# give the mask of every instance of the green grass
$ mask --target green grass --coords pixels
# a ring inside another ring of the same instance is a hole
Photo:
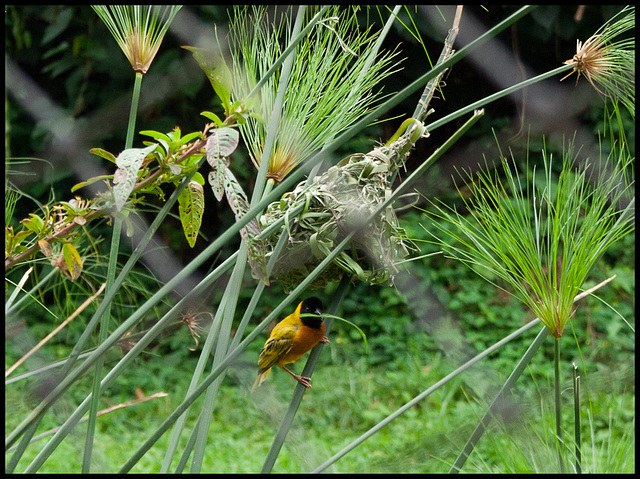
[[[314,387],[305,394],[293,427],[274,466],[274,473],[309,472],[431,384],[450,372],[451,366],[435,351],[420,357],[406,356],[402,366],[391,370],[383,366],[369,367],[364,359],[333,364],[329,353],[323,355],[314,375]],[[471,391],[466,382],[473,383],[474,374],[472,370],[430,396],[330,467],[327,472],[446,472],[486,407]],[[253,396],[248,392],[256,370],[248,357],[232,369],[222,388],[209,432],[203,472],[259,472],[295,386],[289,376],[277,370]],[[501,419],[491,427],[470,458],[464,472],[554,472],[556,452],[552,440],[551,379],[544,385],[523,377],[527,389],[518,393]],[[131,453],[179,402],[187,386],[185,375],[174,374],[172,382],[159,371],[145,373],[122,382],[109,399],[103,399],[104,407],[119,402],[139,384],[148,395],[156,391],[151,389],[162,384],[169,397],[144,403],[98,418],[93,472],[115,472]],[[593,375],[592,414],[583,403],[583,470],[589,472],[632,472],[634,468],[634,387],[622,387],[624,381],[601,383],[602,376]],[[41,472],[67,472],[79,469],[85,426],[79,425],[75,433],[68,437],[45,464]],[[134,468],[132,472],[159,472],[169,435],[165,435]],[[24,389],[9,386],[7,393],[7,423],[24,414]],[[30,447],[16,470],[23,470],[39,447]],[[590,413],[594,432],[595,449],[591,444]],[[143,376],[155,378],[146,387],[142,386]],[[196,418],[190,415],[187,424],[192,427]],[[187,433],[183,431],[182,444],[187,441]],[[47,428],[53,426],[47,415]],[[189,362],[180,365],[189,370]],[[492,366],[481,362],[483,369]],[[568,416],[564,424],[572,424]],[[573,436],[568,430],[564,438]],[[69,404],[59,409],[71,409]]]

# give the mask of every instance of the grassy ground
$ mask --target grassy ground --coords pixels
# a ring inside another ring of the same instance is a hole
[[[367,367],[363,361],[338,365],[331,363],[331,354],[324,354],[314,376],[314,388],[306,393],[292,429],[274,467],[274,472],[309,472],[406,402],[452,370],[438,353],[431,353],[431,361],[408,356],[402,368]],[[479,372],[472,370],[431,395],[329,468],[327,472],[404,472],[421,473],[446,472],[486,408],[482,399],[475,396],[468,385]],[[249,391],[255,370],[248,362],[236,365],[224,383],[210,431],[203,472],[259,472],[288,403],[294,384],[289,376],[279,371],[273,373],[266,384],[252,395]],[[552,384],[534,380],[529,376],[521,379],[524,388],[502,408],[500,417],[483,438],[465,466],[465,472],[558,472],[557,455],[553,439]],[[582,403],[583,472],[633,472],[635,468],[635,401],[632,374],[622,366],[607,377],[617,379],[602,385],[597,372],[593,375],[591,400]],[[178,379],[167,383],[158,370],[157,381],[170,396],[102,416],[99,420],[92,472],[115,472],[180,401],[187,385]],[[47,461],[41,472],[79,471],[84,441],[82,424]],[[132,471],[137,472],[159,472],[168,438],[166,433]],[[571,471],[573,460],[572,391],[564,390],[566,438],[568,446],[566,468]],[[25,409],[25,392],[10,386],[7,399],[7,424],[15,423],[13,412]],[[134,386],[135,377],[120,382],[109,399],[105,399],[105,407],[118,402],[118,391],[125,397]],[[27,451],[17,470],[22,470],[40,448],[40,444]],[[57,408],[60,418],[70,412],[72,406],[69,402]],[[53,420],[48,416],[46,426],[51,428]],[[196,417],[189,417],[188,424],[192,427]],[[188,435],[183,432],[183,446]],[[157,391],[145,390],[148,395]]]

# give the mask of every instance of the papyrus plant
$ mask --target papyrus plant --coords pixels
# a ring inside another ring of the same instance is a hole
[[[303,41],[298,44],[274,145],[271,154],[267,178],[279,183],[291,170],[342,132],[371,109],[379,95],[374,87],[394,70],[393,54],[375,51],[375,41],[379,33],[368,29],[363,32],[359,29],[355,9],[334,6],[328,10]],[[230,26],[229,45],[233,86],[232,97],[234,101],[245,99],[281,54],[290,40],[287,22],[283,21],[280,25],[269,19],[265,7],[237,9],[235,18]],[[252,161],[259,167],[279,82],[279,74],[275,74],[266,81],[249,105],[254,110],[240,130],[249,150]],[[313,16],[318,10],[310,7],[308,15]]]
[[[158,51],[167,30],[173,19],[180,9],[182,5],[164,6],[120,5],[93,5],[92,7],[111,32],[123,52],[131,64],[134,71],[145,74],[149,68]]]
[[[635,7],[626,7],[608,24],[599,29],[596,33],[584,42],[577,40],[576,55],[563,63],[574,66],[572,72],[563,79],[577,72],[576,83],[582,74],[597,91],[607,96],[618,99],[624,104],[634,118],[635,116],[635,38],[626,34],[635,29]]]
[[[628,199],[632,186],[628,181],[628,173],[633,160],[625,149],[609,155],[609,172],[597,179],[593,178],[594,164],[590,162],[576,170],[576,152],[572,141],[565,146],[561,160],[562,171],[556,185],[552,175],[553,166],[559,161],[542,150],[544,180],[540,182],[534,167],[524,178],[519,175],[514,161],[501,156],[502,172],[480,172],[475,182],[470,174],[466,183],[472,194],[463,200],[469,215],[465,216],[443,204],[436,205],[435,217],[446,222],[432,222],[433,232],[447,254],[463,262],[490,282],[521,300],[543,323],[556,338],[560,337],[573,313],[573,299],[580,291],[590,269],[607,248],[633,229],[633,205]]]

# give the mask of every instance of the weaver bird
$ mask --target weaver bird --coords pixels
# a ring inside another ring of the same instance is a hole
[[[324,336],[325,330],[325,325],[322,318],[322,301],[314,296],[301,301],[295,311],[280,322],[274,327],[260,354],[258,361],[259,368],[257,377],[252,388],[252,392],[263,383],[269,374],[273,366],[278,366],[289,374],[301,384],[307,388],[311,388],[311,378],[297,375],[286,368],[285,364],[294,362],[320,342],[329,343],[328,337]],[[300,316],[309,313],[316,316]]]

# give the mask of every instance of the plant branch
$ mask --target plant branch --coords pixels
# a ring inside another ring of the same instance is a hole
[[[437,77],[429,81],[420,99],[412,116],[422,122],[428,114],[428,106],[443,75],[445,74],[446,70],[443,70]],[[436,65],[440,64],[447,60],[454,52],[453,45],[459,31],[459,25],[462,13],[463,7],[462,5],[458,5],[452,26],[444,42],[444,46]]]
[[[10,257],[5,260],[5,270],[24,260],[34,253],[41,249],[39,242],[36,243],[21,253],[13,257]],[[71,222],[66,226],[60,229],[50,236],[43,239],[47,242],[51,242],[59,238],[63,238],[71,233],[79,224],[75,222]],[[175,162],[180,163],[193,154],[205,146],[207,140],[203,139],[199,139],[190,147],[181,154]],[[141,190],[157,179],[160,175],[164,173],[162,169],[158,169],[147,177],[136,184],[132,191],[132,194]],[[108,214],[108,210],[103,209],[101,210],[95,210],[82,217],[88,222],[97,219]]]

